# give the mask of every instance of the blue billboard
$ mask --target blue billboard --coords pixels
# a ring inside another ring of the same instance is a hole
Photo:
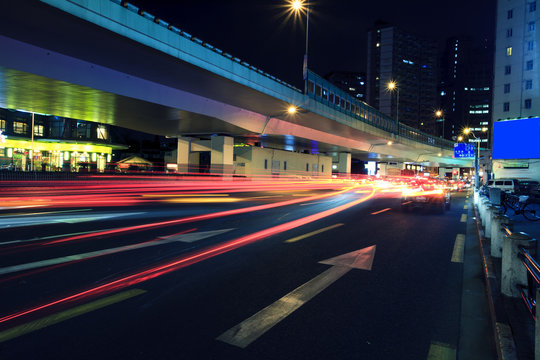
[[[476,151],[475,145],[468,143],[455,143],[454,146],[454,158],[474,158],[475,156],[475,149]]]
[[[493,136],[493,144],[492,159],[536,159],[540,158],[540,117],[533,118],[499,121],[494,123]]]

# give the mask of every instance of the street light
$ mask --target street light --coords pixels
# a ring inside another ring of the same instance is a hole
[[[303,77],[305,84],[305,88],[304,90],[307,94],[307,82],[308,60],[308,55],[309,33],[309,16],[310,10],[309,3],[305,0],[288,0],[291,12],[296,16],[300,16],[304,11],[306,14],[306,30],[305,49],[305,53],[303,63]]]
[[[435,112],[435,116],[438,118],[437,122],[442,122],[442,137],[444,140],[445,126],[445,120],[443,111],[439,109]]]
[[[475,188],[479,190],[479,171],[480,151],[480,144],[481,144],[480,140],[474,133],[470,128],[465,128],[463,131],[464,134],[467,135],[471,134],[475,139],[477,143],[477,151],[475,155]],[[480,130],[485,133],[488,129],[485,127]]]
[[[396,92],[396,119],[397,129],[397,133],[399,136],[399,88],[396,82],[394,81],[390,81],[387,85],[387,89],[391,92],[397,91]]]

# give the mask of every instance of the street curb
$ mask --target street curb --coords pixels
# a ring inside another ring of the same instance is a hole
[[[509,324],[508,318],[502,303],[502,297],[499,286],[499,283],[494,271],[489,248],[485,241],[483,229],[478,217],[476,206],[473,206],[476,228],[483,268],[483,271],[486,282],[486,294],[489,306],[492,328],[494,332],[494,337],[496,345],[497,355],[499,360],[518,360],[516,347],[511,328]]]

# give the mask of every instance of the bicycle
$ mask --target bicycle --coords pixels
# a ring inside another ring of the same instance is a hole
[[[520,195],[520,196],[509,194],[505,194],[502,202],[502,206],[503,214],[507,214],[506,213],[508,209],[512,209],[515,215],[523,215],[527,220],[532,221],[540,221],[540,203],[532,201],[529,196],[525,195]]]

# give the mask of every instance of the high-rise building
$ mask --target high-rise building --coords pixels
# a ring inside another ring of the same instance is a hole
[[[480,137],[482,143],[488,143],[489,133],[481,132],[481,128],[489,128],[491,123],[491,114],[493,71],[493,55],[492,48],[487,40],[478,40],[467,37],[455,37],[447,40],[446,46],[440,64],[441,71],[440,100],[442,114],[440,127],[441,137],[444,128],[444,137],[455,141],[465,128],[470,128]],[[469,140],[474,141],[473,136]]]
[[[398,118],[399,122],[433,134],[437,134],[436,127],[437,123],[434,114],[438,104],[437,91],[438,80],[437,59],[437,46],[435,42],[422,39],[389,24],[377,23],[373,29],[368,32],[367,90],[367,103],[394,118]],[[389,91],[387,86],[391,82],[395,82],[397,89]]]
[[[496,45],[495,50],[494,84],[493,103],[493,121],[508,119],[532,117],[540,115],[540,36],[537,28],[540,24],[540,8],[537,12],[537,1],[525,0],[499,0],[497,11]]]
[[[325,78],[332,83],[338,87],[345,91],[359,100],[366,102],[366,76],[364,73],[352,72],[339,71],[335,71],[326,75]]]

